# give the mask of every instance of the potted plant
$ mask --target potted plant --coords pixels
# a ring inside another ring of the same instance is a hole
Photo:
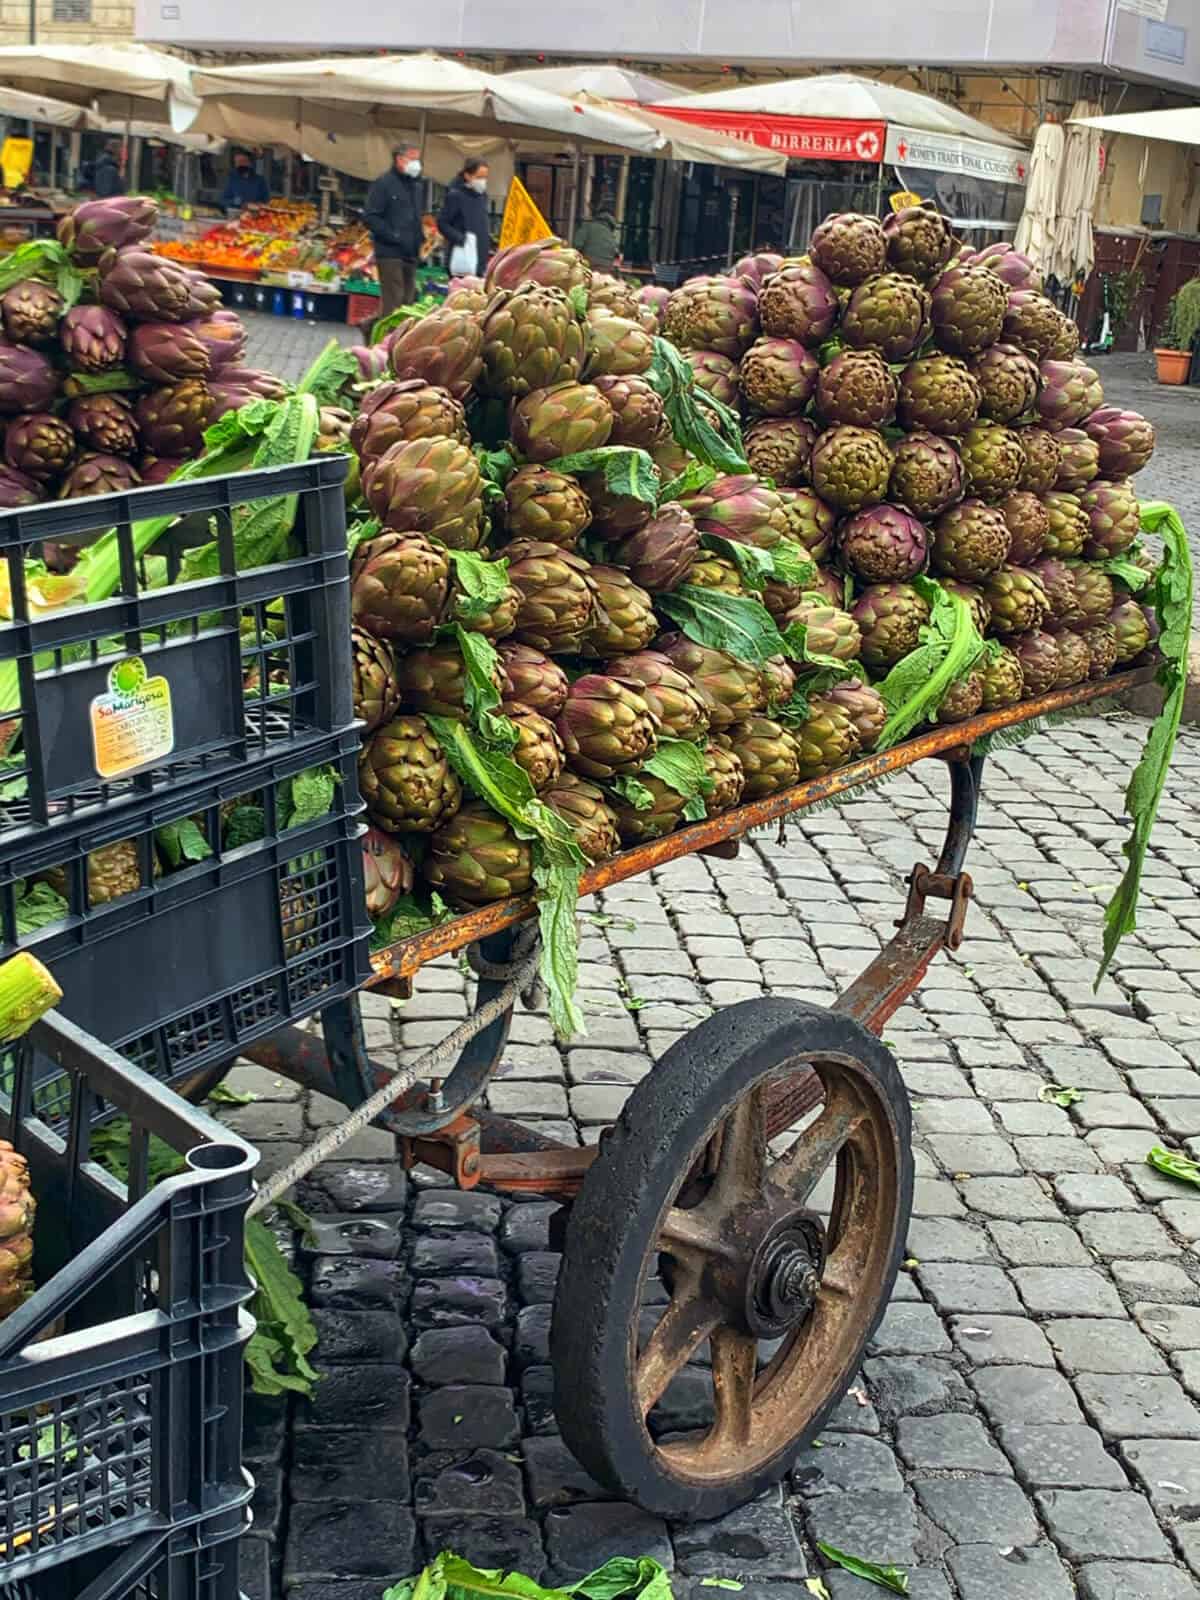
[[[1165,384],[1180,385],[1187,383],[1191,364],[1193,344],[1200,332],[1200,277],[1196,277],[1181,287],[1168,303],[1166,319],[1160,332],[1160,343],[1155,349],[1158,381]]]

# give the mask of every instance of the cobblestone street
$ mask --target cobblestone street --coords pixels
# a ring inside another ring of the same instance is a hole
[[[918,1182],[905,1266],[858,1381],[783,1486],[749,1508],[702,1526],[672,1526],[611,1499],[576,1466],[556,1435],[546,1339],[558,1259],[547,1235],[552,1204],[454,1192],[428,1171],[402,1175],[387,1136],[371,1129],[312,1177],[297,1196],[316,1226],[297,1258],[318,1321],[321,1380],[313,1403],[249,1401],[246,1455],[259,1484],[242,1573],[249,1600],[369,1600],[442,1548],[551,1581],[574,1578],[615,1554],[653,1556],[673,1571],[676,1595],[700,1600],[709,1579],[737,1579],[747,1600],[811,1600],[804,1579],[822,1577],[831,1600],[863,1600],[882,1591],[826,1563],[816,1543],[909,1568],[912,1600],[1186,1600],[1200,1585],[1200,1191],[1159,1175],[1144,1159],[1157,1142],[1200,1156],[1200,729],[1183,731],[1146,868],[1139,925],[1094,993],[1102,913],[1122,867],[1123,793],[1147,724],[1118,712],[1057,726],[989,760],[977,838],[966,863],[976,888],[962,951],[944,956],[885,1031],[912,1098]],[[560,1049],[543,1013],[520,1013],[490,1107],[572,1143],[594,1141],[662,1051],[713,1011],[767,993],[828,1005],[878,950],[904,905],[904,878],[915,861],[935,859],[945,828],[945,771],[930,761],[845,804],[744,842],[737,860],[689,857],[583,905],[580,975],[588,1036]],[[1200,534],[1195,458],[1200,395],[1151,384],[1149,355],[1100,363],[1109,401],[1143,409],[1159,426],[1159,451],[1137,484],[1144,496],[1170,498]],[[364,998],[370,1052],[385,1065],[410,1060],[468,1013],[469,982],[456,959],[427,966],[409,1003]],[[261,1149],[268,1174],[343,1114],[339,1105],[244,1065],[228,1081],[258,1097],[223,1116]],[[295,377],[333,329],[253,316],[249,361]],[[697,1425],[712,1402],[709,1375],[698,1363],[673,1382],[650,1418],[657,1435]]]

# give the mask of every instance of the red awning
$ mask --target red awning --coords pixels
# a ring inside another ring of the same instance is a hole
[[[644,108],[655,113],[716,131],[730,138],[782,153],[795,160],[822,160],[879,163],[883,158],[886,128],[882,121],[794,116],[702,109],[665,103]]]

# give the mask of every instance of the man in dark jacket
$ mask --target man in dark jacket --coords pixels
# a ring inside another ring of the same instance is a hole
[[[380,285],[380,316],[414,301],[416,265],[423,237],[420,151],[414,147],[398,147],[393,153],[393,166],[371,185],[362,217],[371,235]]]
[[[94,166],[93,187],[98,199],[125,195],[126,185],[120,169],[119,161],[120,145],[115,141],[109,141]]]
[[[254,170],[250,154],[240,149],[234,152],[232,167],[220,201],[221,206],[227,211],[240,210],[247,205],[267,203],[269,197],[269,190],[265,179]]]
[[[487,196],[488,164],[481,159],[467,161],[448,189],[445,201],[437,219],[438,230],[449,243],[448,266],[451,277],[483,275],[490,251],[490,220]]]

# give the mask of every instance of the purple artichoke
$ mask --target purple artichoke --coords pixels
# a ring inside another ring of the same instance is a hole
[[[1091,481],[1099,476],[1099,446],[1084,430],[1077,428],[1064,428],[1057,431],[1056,437],[1060,448],[1059,467],[1055,484],[1057,489],[1080,494]]]
[[[889,491],[892,498],[920,517],[934,517],[963,497],[965,481],[962,460],[949,440],[925,430],[915,429],[900,438],[895,445]]]
[[[138,245],[150,235],[157,220],[158,208],[154,201],[146,197],[120,196],[85,202],[61,220],[58,226],[58,239],[77,260],[93,266],[106,253]]]
[[[1146,465],[1154,451],[1155,435],[1153,425],[1138,413],[1111,406],[1102,406],[1083,419],[1083,427],[1099,446],[1101,473],[1108,479],[1122,479],[1133,475]]]
[[[237,365],[244,353],[247,336],[245,326],[236,312],[219,308],[207,316],[185,325],[186,331],[195,336],[205,347],[208,353],[210,370],[215,373]],[[378,377],[382,377],[386,372],[387,356],[380,352]]]
[[[351,346],[349,352],[358,364],[360,381],[373,382],[385,378],[389,370],[389,353],[384,344],[373,346]]]
[[[189,297],[185,320],[200,319],[210,317],[221,309],[222,303],[219,289],[207,277],[204,273],[194,269],[186,269],[189,286]]]
[[[193,282],[189,271],[169,259],[135,248],[119,250],[107,271],[102,272],[99,284],[99,298],[105,306],[137,321],[183,322],[195,314],[192,308]]]
[[[1112,481],[1097,479],[1088,484],[1079,495],[1080,502],[1089,519],[1090,534],[1082,553],[1087,560],[1103,560],[1123,554],[1132,545],[1140,530],[1140,506],[1131,484],[1126,481]]]
[[[685,290],[686,296],[680,315],[682,322],[681,342],[684,348],[716,351],[737,360],[753,342],[759,331],[757,298],[753,290],[730,279],[714,279],[697,290]]]
[[[193,455],[202,447],[204,432],[212,420],[213,401],[207,386],[200,379],[190,379],[176,385],[153,389],[138,398],[135,413],[144,448],[151,454],[177,457]]]
[[[282,400],[288,393],[288,386],[273,374],[262,370],[236,367],[222,368],[209,384],[212,406],[210,421],[214,421],[229,412],[258,399]]]
[[[797,341],[767,336],[757,340],[743,356],[739,370],[740,387],[749,406],[769,416],[785,416],[803,411],[815,390],[820,369],[817,359],[806,347]]]
[[[6,466],[0,466],[0,512],[22,509],[39,501],[42,497],[41,488],[34,480],[17,471]]]
[[[683,352],[684,358],[692,368],[696,388],[703,389],[719,401],[728,406],[736,406],[738,399],[738,366],[736,362],[716,351],[704,350],[689,350]]]
[[[75,306],[66,313],[60,325],[60,343],[71,366],[84,372],[97,373],[110,370],[120,365],[124,359],[128,338],[125,322],[114,312],[103,305]]]
[[[33,412],[21,416],[7,427],[4,439],[4,450],[6,463],[16,471],[43,484],[59,478],[68,468],[75,450],[75,437],[70,427],[51,413]]]
[[[699,536],[693,519],[680,503],[670,502],[658,507],[648,522],[615,545],[609,553],[614,564],[625,569],[636,584],[652,593],[668,593],[684,581],[699,552]]]
[[[63,482],[60,491],[60,498],[66,499],[122,492],[137,487],[141,480],[129,461],[112,455],[91,453],[82,455]]]
[[[54,338],[64,306],[63,297],[48,284],[35,279],[26,279],[14,285],[0,298],[5,334],[16,343],[42,343]]]
[[[760,252],[743,257],[733,266],[731,275],[758,294],[766,281],[780,269],[784,259],[782,255],[770,252]]]
[[[164,323],[146,322],[135,327],[130,336],[127,349],[128,364],[138,376],[147,382],[159,385],[167,385],[193,378],[206,378],[211,370],[208,348],[189,327],[169,322]]]
[[[753,471],[760,476],[772,478],[778,486],[795,486],[807,483],[810,455],[818,434],[817,426],[805,418],[793,417],[768,417],[753,424],[744,435],[746,457]]]
[[[701,531],[770,549],[785,535],[785,523],[781,500],[778,494],[751,474],[721,477],[709,484],[705,490],[683,502]]]
[[[99,394],[82,396],[71,403],[66,415],[67,423],[85,447],[104,454],[129,456],[138,448],[139,436],[131,405],[117,394]]]
[[[795,340],[810,347],[818,346],[834,328],[839,312],[839,302],[832,283],[819,266],[804,262],[786,264],[763,287],[758,300],[758,309],[763,331],[770,336]]]
[[[144,454],[138,461],[138,472],[143,485],[157,485],[166,483],[179,468],[186,464],[187,458],[158,457]]]
[[[667,303],[670,297],[670,290],[664,286],[655,284],[646,284],[638,291],[637,298],[640,306],[653,312],[656,326],[661,327]]]
[[[1037,400],[1037,409],[1045,425],[1055,430],[1077,426],[1091,413],[1095,412],[1103,403],[1103,390],[1098,374],[1083,362],[1076,360],[1043,360],[1040,365],[1042,388]]]
[[[592,277],[591,269],[585,258],[562,239],[551,236],[544,239],[507,247],[497,252],[491,259],[484,282],[487,290],[512,289],[526,281],[567,291],[577,286],[589,288]]]
[[[1040,293],[1042,285],[1041,273],[1031,258],[1004,242],[997,242],[965,258],[964,265],[981,266],[992,272],[1004,282],[1011,291],[1024,289]]]
[[[855,513],[844,522],[839,531],[839,546],[842,562],[864,583],[903,582],[923,572],[928,561],[928,537],[924,525],[908,511],[901,507],[884,503]]]
[[[0,413],[10,414],[44,411],[58,391],[58,376],[43,355],[27,347],[0,341]]]

